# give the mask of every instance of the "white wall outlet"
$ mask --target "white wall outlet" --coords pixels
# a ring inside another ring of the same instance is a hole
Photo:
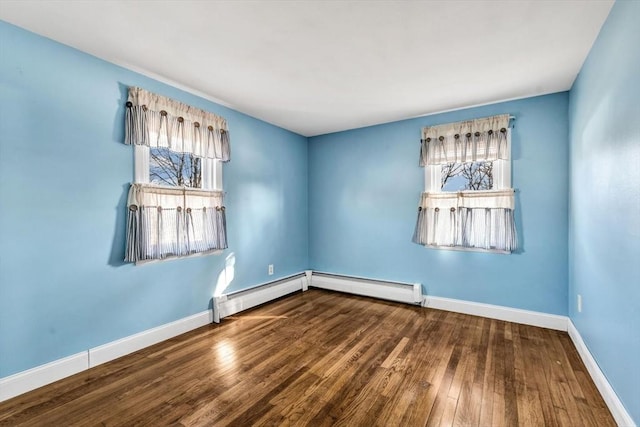
[[[273,275],[274,273],[274,268],[273,264],[269,264],[268,267],[268,273],[269,275]]]
[[[577,297],[577,310],[578,312],[582,312],[582,298],[581,294],[578,294]]]

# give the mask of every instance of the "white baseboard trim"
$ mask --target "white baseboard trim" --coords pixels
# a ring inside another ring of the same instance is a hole
[[[213,316],[211,309],[203,312],[120,339],[40,366],[0,379],[0,402],[14,397],[112,360],[208,324],[212,323]]]
[[[0,402],[54,382],[85,370],[89,367],[87,350],[79,353],[41,365],[31,369],[0,379]]]
[[[202,326],[212,323],[212,314],[211,309],[203,312],[129,336],[88,350],[89,358],[89,368],[94,367],[107,362],[177,336]]]
[[[564,316],[519,309],[488,304],[467,301],[440,297],[427,296],[424,300],[423,306],[431,308],[472,315],[534,326],[563,331],[567,331],[567,324],[568,318]]]
[[[248,289],[228,294],[224,294],[213,298],[213,321],[219,323],[223,318],[268,302],[297,291],[305,291],[308,287],[308,273],[306,272],[271,281]]]
[[[370,297],[412,304],[421,304],[423,298],[421,284],[417,283],[413,284],[396,282],[365,278],[345,276],[327,273],[314,272],[311,276],[311,286],[317,288]]]
[[[582,338],[572,321],[568,319],[568,333],[589,373],[599,391],[612,414],[617,424],[621,427],[636,427],[634,421],[627,411],[591,353]]]
[[[208,310],[185,318],[166,324],[57,360],[0,379],[0,402],[6,400],[80,372],[142,349],[211,323],[214,321],[214,310]],[[227,314],[246,309],[298,290],[307,290],[310,271],[306,272],[259,286],[262,290],[267,289],[266,299],[258,291],[258,299],[253,295],[239,304],[239,300],[234,301],[235,293],[230,296]],[[251,293],[250,289],[236,293],[237,295]],[[285,284],[278,289],[280,283]]]

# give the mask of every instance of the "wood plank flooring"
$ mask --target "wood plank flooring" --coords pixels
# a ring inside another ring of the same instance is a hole
[[[219,325],[206,326],[0,404],[0,426],[131,426],[138,425],[161,426],[486,426],[612,426],[616,425],[566,333],[489,319],[323,291],[316,289],[293,295],[225,320]]]

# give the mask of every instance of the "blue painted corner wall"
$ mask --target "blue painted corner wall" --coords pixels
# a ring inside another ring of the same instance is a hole
[[[640,423],[640,370],[637,365],[640,358],[640,24],[640,1],[616,1],[570,93],[570,193],[569,316],[603,372],[636,423]],[[576,303],[578,293],[584,299],[582,312],[577,311]]]
[[[0,378],[206,310],[227,257],[235,257],[235,276],[227,290],[239,289],[303,270],[308,266],[307,138],[290,132],[216,104],[0,21]],[[224,116],[228,120],[232,141],[232,161],[224,166],[229,249],[217,255],[138,266],[124,264],[126,194],[133,177],[132,147],[123,144],[126,88],[131,85],[139,86]],[[267,276],[267,264],[275,265],[275,276]]]
[[[423,284],[427,294],[437,296],[500,305],[561,315],[567,315],[567,284],[568,92],[462,110],[310,138],[309,159],[310,267],[315,270]],[[512,255],[427,249],[411,242],[420,194],[424,188],[424,171],[418,166],[420,131],[424,126],[488,116],[508,112],[517,117],[512,134],[512,184],[516,191],[516,219],[521,251]]]

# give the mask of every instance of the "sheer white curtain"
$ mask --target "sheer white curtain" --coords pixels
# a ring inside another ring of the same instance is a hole
[[[166,188],[132,183],[129,193],[128,202],[127,245],[125,262],[135,262],[209,252],[227,248],[226,233],[226,216],[222,192],[195,190],[183,188]]]
[[[490,249],[509,252],[517,249],[517,237],[513,215],[514,205],[514,190],[493,191],[448,193],[423,193],[418,210],[418,217],[413,239],[414,243],[433,246],[445,246]]]
[[[195,156],[216,159],[226,162],[230,160],[230,146],[229,133],[225,119],[214,114],[136,87],[130,87],[126,107],[126,126],[125,143],[166,148],[179,153],[191,153]]]
[[[421,143],[420,166],[438,165],[450,163],[478,161],[486,161],[509,158],[507,143],[507,132],[510,116],[507,114],[497,116],[423,128]]]

